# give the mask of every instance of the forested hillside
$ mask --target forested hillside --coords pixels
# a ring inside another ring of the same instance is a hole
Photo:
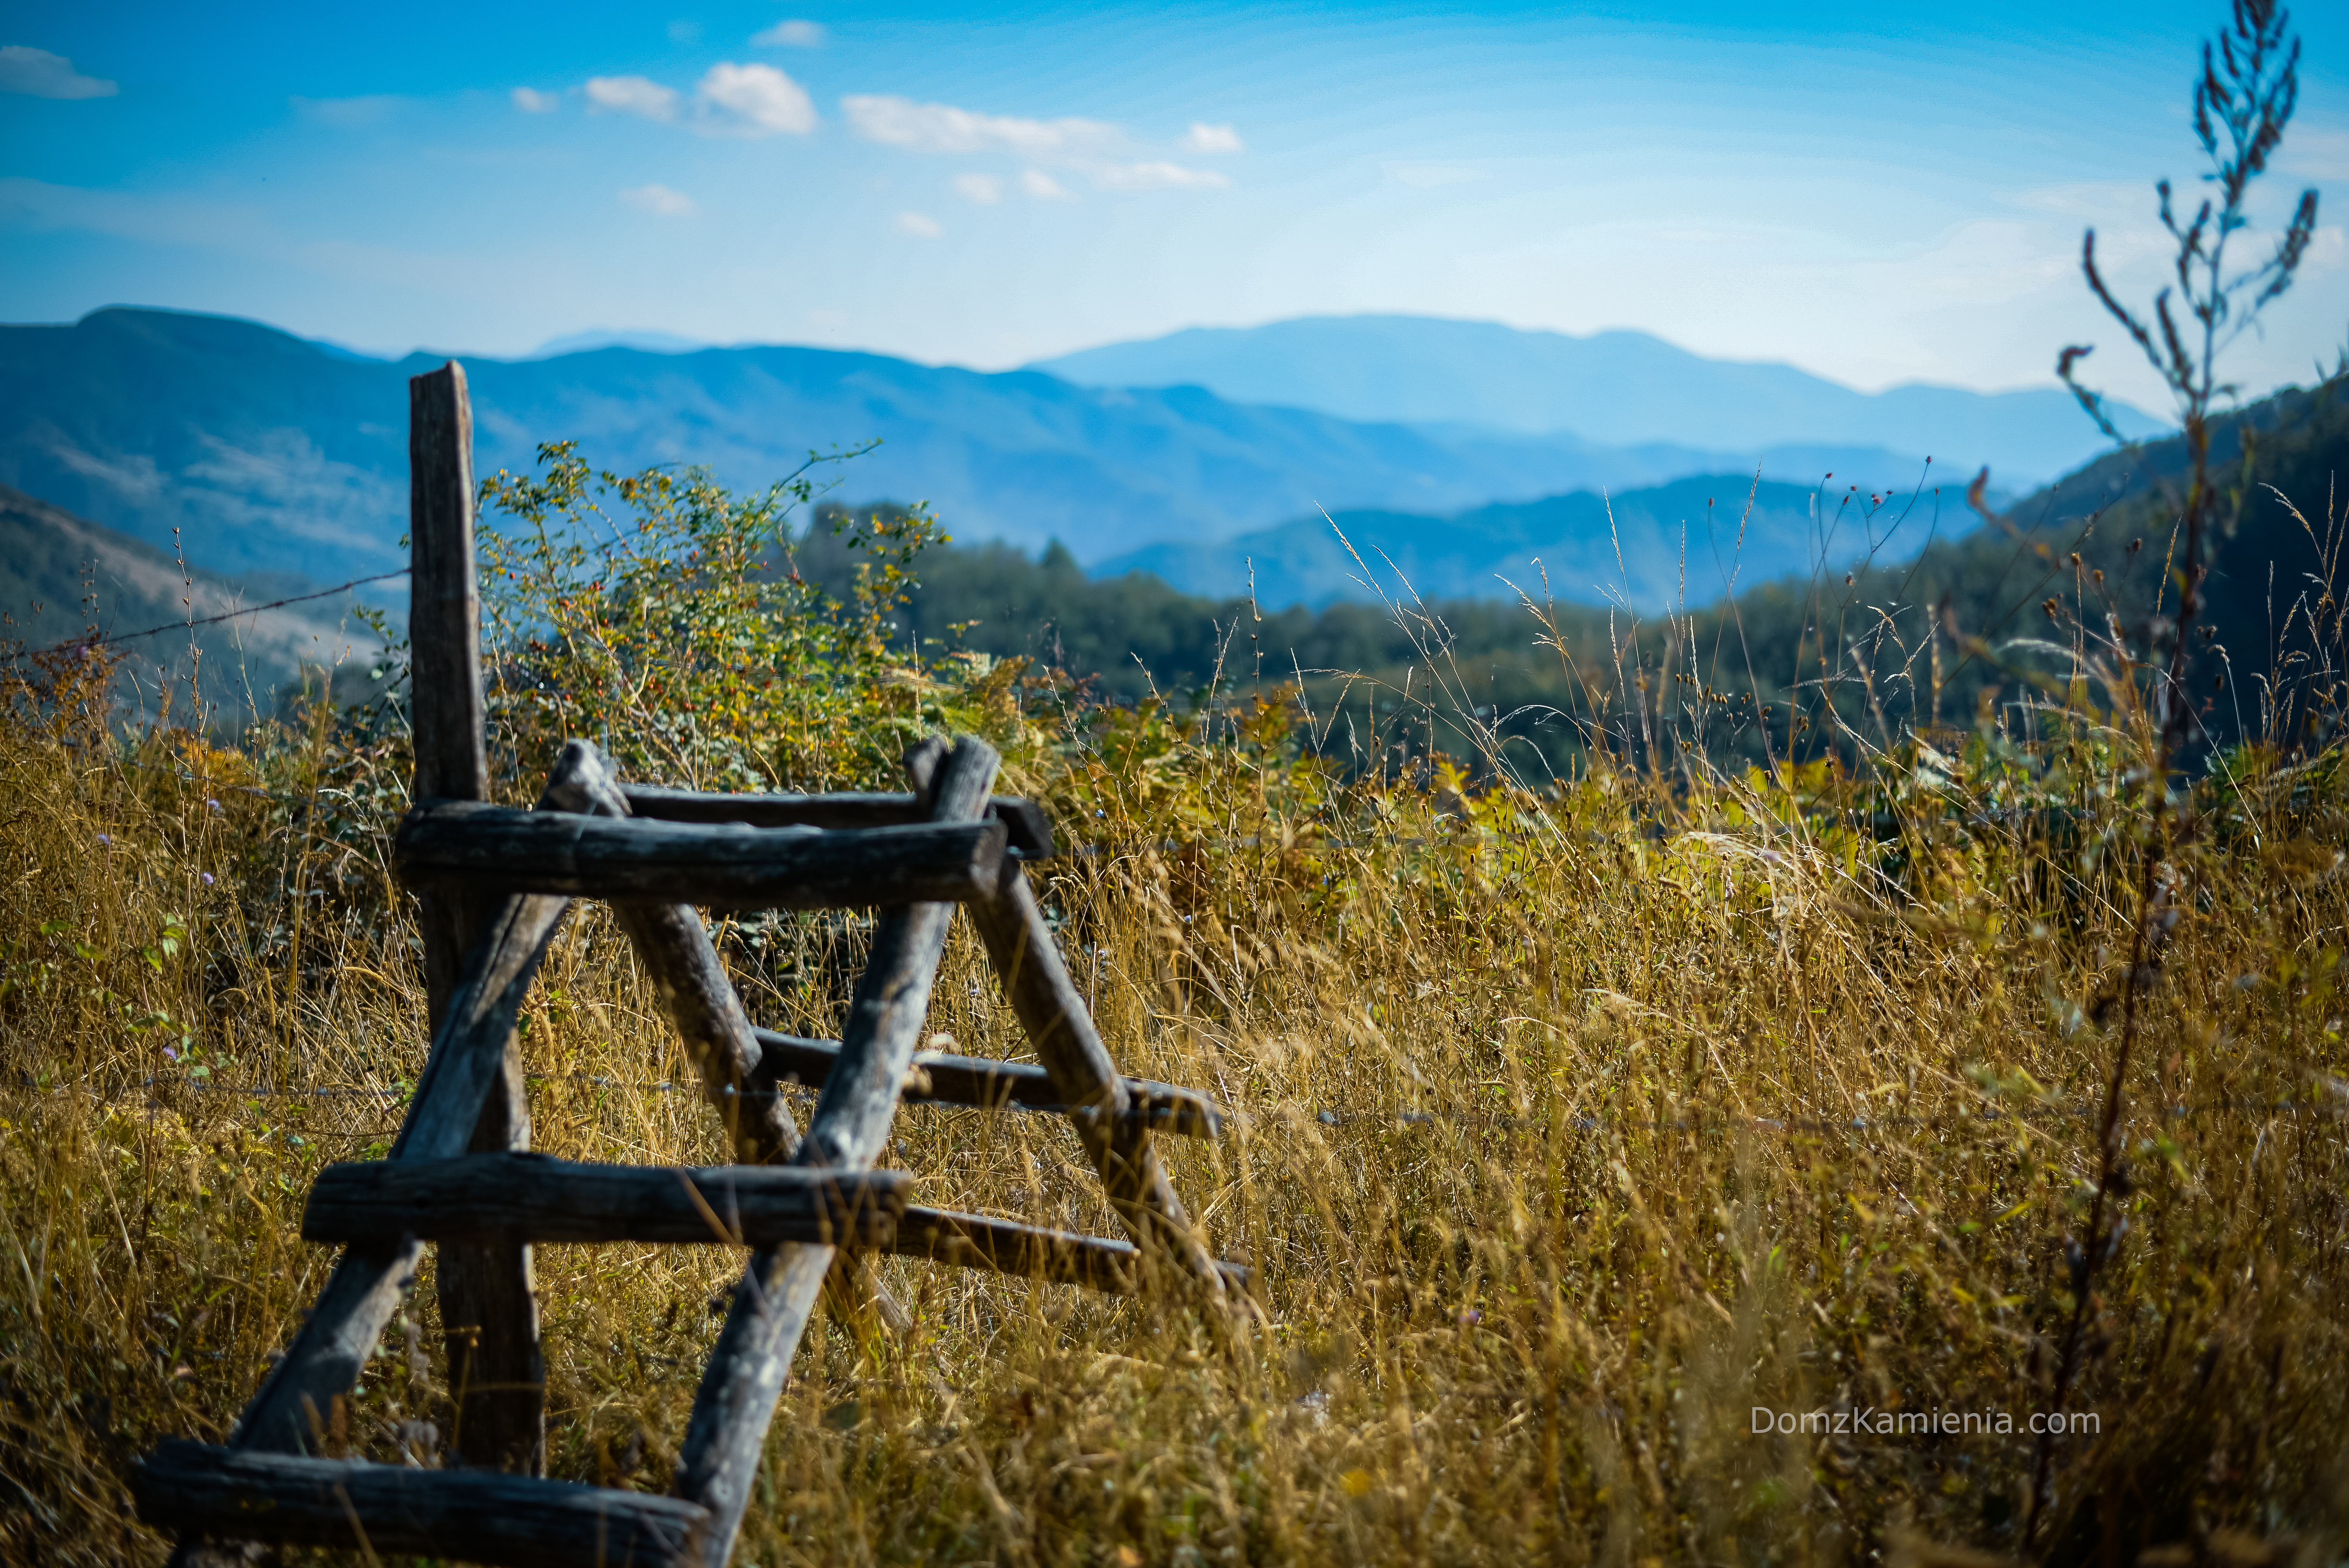
[[[1461,707],[1481,709],[1562,764],[1582,724],[1636,712],[1641,676],[1680,698],[1691,671],[1715,700],[1702,704],[1709,741],[1755,754],[1785,754],[1785,696],[1799,683],[1825,682],[1857,733],[1871,738],[1913,722],[1971,725],[1983,699],[2012,705],[2067,661],[2050,651],[2120,632],[2137,639],[2158,603],[2185,455],[2176,438],[2112,456],[2001,512],[1995,521],[1891,564],[1783,577],[1745,589],[1733,601],[1676,616],[1558,601],[1537,608],[1491,599],[1408,602],[1401,616],[1371,603],[1263,612],[1242,594],[1187,595],[1146,574],[1093,582],[1057,546],[1037,561],[1005,546],[953,547],[926,555],[905,618],[910,634],[999,655],[1026,655],[1086,676],[1114,699],[1191,691],[1222,668],[1225,680],[1295,680],[1324,693],[1360,675],[1389,702],[1425,696],[1431,656]],[[2349,471],[2349,400],[2339,383],[2268,398],[2218,426],[2213,459],[2231,488],[2228,521],[2212,562],[2205,620],[2236,684],[2203,696],[2209,734],[2226,738],[2261,727],[2258,679],[2295,651],[2293,606],[2322,566],[2336,475]],[[799,549],[803,570],[819,576],[843,570],[827,529],[816,527]],[[1855,521],[1881,530],[1909,500],[1898,497]],[[1791,737],[1797,752],[1848,738],[1815,730]],[[1459,748],[1469,736],[1438,717],[1438,744]],[[1960,501],[1944,490],[1942,534]],[[1765,745],[1761,712],[1779,727]]]

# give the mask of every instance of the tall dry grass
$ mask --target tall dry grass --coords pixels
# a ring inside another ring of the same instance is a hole
[[[738,1563],[1828,1563],[2013,1551],[2072,1296],[2138,892],[2149,734],[2121,668],[2101,706],[2083,685],[2034,736],[1985,729],[1775,775],[1641,770],[1599,752],[1552,788],[1472,787],[1454,770],[1348,778],[1318,759],[1283,701],[1087,710],[1011,669],[967,664],[871,687],[886,735],[929,724],[987,731],[1080,851],[1047,868],[1063,947],[1127,1071],[1208,1088],[1237,1114],[1226,1140],[1164,1144],[1175,1181],[1222,1250],[1254,1265],[1263,1319],[1225,1337],[1180,1309],[893,1260],[882,1271],[916,1318],[909,1336],[828,1320],[802,1346]],[[384,1152],[425,1048],[417,939],[386,851],[407,768],[398,731],[324,708],[223,751],[182,732],[114,733],[99,667],[86,659],[14,684],[0,730],[0,1555],[26,1563],[160,1562],[168,1548],[131,1513],[126,1470],[161,1436],[222,1437],[331,1262],[295,1238],[303,1196],[321,1164]],[[2199,830],[2174,857],[2181,907],[2124,1086],[2128,1169],[2113,1254],[2093,1271],[2089,1354],[2064,1409],[2095,1428],[2056,1441],[2044,1553],[2060,1563],[2338,1561],[2349,1536],[2349,1064],[2341,1037],[2349,753],[2246,748],[2195,789]],[[553,1473],[661,1490],[738,1256],[722,1249],[543,1248]],[[522,1030],[537,1146],[570,1157],[664,1163],[718,1160],[721,1143],[624,941],[586,909],[554,947]],[[925,1201],[1113,1232],[1072,1137],[1055,1119],[908,1108],[889,1162],[919,1174]],[[429,1271],[336,1427],[335,1441],[383,1462],[440,1463],[449,1419]],[[785,918],[720,933],[759,1022],[823,1033],[843,1006],[865,929],[856,918]],[[929,1023],[968,1053],[1027,1054],[974,941],[957,929]],[[1756,1433],[1756,1410],[2000,1414],[2007,1430]],[[865,766],[872,731],[842,737],[841,776]],[[529,792],[528,746],[512,743],[506,790]]]

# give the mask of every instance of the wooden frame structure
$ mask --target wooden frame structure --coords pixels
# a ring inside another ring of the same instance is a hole
[[[329,1166],[310,1193],[302,1234],[345,1248],[314,1310],[223,1447],[167,1440],[133,1477],[141,1516],[182,1534],[175,1563],[224,1560],[212,1543],[274,1539],[510,1564],[724,1566],[730,1557],[790,1362],[824,1284],[895,1311],[854,1250],[886,1251],[1112,1291],[1174,1284],[1217,1306],[1237,1303],[1246,1272],[1214,1259],[1174,1191],[1152,1146],[1156,1134],[1216,1136],[1221,1117],[1202,1094],[1120,1076],[1061,961],[1022,865],[1052,853],[1049,821],[1030,802],[990,796],[998,758],[978,738],[924,742],[906,756],[909,793],[734,797],[620,784],[592,745],[570,743],[533,811],[489,805],[473,551],[470,403],[460,365],[411,380],[414,805],[397,839],[399,872],[419,892],[432,1046],[403,1128],[385,1161]],[[543,1480],[545,1410],[531,1243],[619,1240],[745,1244],[752,1250],[689,1417],[671,1496]],[[574,898],[610,900],[726,1126],[739,1165],[692,1170],[584,1164],[533,1154],[514,1027],[541,958]],[[900,1102],[926,1101],[1058,1112],[1069,1116],[1130,1239],[1083,1236],[911,1203],[913,1178],[874,1169]],[[838,1042],[788,1037],[751,1026],[696,907],[880,908],[870,954]],[[426,1244],[435,1245],[459,1465],[429,1470],[322,1458],[325,1434],[414,1278]],[[935,974],[956,906],[970,913],[1040,1066],[916,1051]],[[803,1135],[779,1088],[786,1079],[821,1090]]]

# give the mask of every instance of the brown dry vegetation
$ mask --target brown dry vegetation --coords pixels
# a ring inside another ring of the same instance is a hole
[[[2054,696],[2033,737],[1983,727],[1780,773],[1713,774],[1685,752],[1664,772],[1599,751],[1549,788],[1471,787],[1457,772],[1346,778],[1314,757],[1295,700],[1090,710],[1011,667],[891,673],[835,638],[824,676],[849,717],[761,736],[758,692],[733,691],[739,719],[688,739],[722,773],[775,756],[800,786],[872,782],[878,759],[926,726],[985,732],[1082,852],[1045,868],[1064,946],[1128,1072],[1208,1088],[1237,1114],[1222,1143],[1167,1142],[1175,1180],[1223,1252],[1254,1264],[1263,1321],[1223,1340],[1185,1310],[893,1260],[882,1271],[918,1319],[910,1336],[823,1319],[802,1348],[738,1563],[1725,1563],[1860,1560],[1934,1542],[2013,1552],[2074,1279],[2146,843],[2147,674],[2079,634],[2110,680]],[[323,1162],[382,1154],[423,1059],[423,1001],[410,906],[387,869],[407,768],[397,723],[326,707],[221,750],[181,730],[111,731],[101,660],[17,680],[0,732],[0,1557],[48,1563],[160,1562],[168,1545],[135,1522],[125,1475],[162,1436],[222,1437],[331,1262],[295,1238],[303,1194]],[[2094,1278],[2086,1364],[2066,1401],[2098,1429],[2055,1443],[2043,1551],[2054,1561],[2339,1559],[2349,1523],[2349,1055],[2341,1039],[2349,750],[2246,748],[2199,785],[2170,862],[2182,907],[2126,1079],[2124,1229]],[[719,1248],[542,1249],[554,1474],[660,1490],[739,1255]],[[553,949],[522,1034],[537,1147],[572,1157],[670,1163],[720,1159],[719,1140],[625,943],[590,909]],[[909,1108],[891,1163],[920,1174],[924,1201],[1112,1232],[1072,1137],[1057,1119]],[[385,1462],[437,1462],[449,1419],[429,1273],[332,1436]],[[758,1022],[825,1033],[843,1003],[864,923],[791,916],[721,934]],[[1024,1054],[971,934],[957,930],[930,1024],[975,1055]],[[566,655],[512,645],[501,668],[501,789],[526,798],[556,729],[527,676]],[[2005,1414],[2007,1432],[1755,1435],[1754,1408]],[[676,679],[730,677],[678,633]],[[625,734],[626,710],[553,716]],[[711,612],[720,628],[764,613],[754,596]],[[1655,756],[1671,755],[1659,677]]]

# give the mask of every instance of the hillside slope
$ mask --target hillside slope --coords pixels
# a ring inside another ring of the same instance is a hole
[[[241,582],[198,569],[186,572],[169,554],[17,490],[0,485],[0,637],[36,650],[89,634],[107,638],[214,616],[312,591],[309,584],[280,575]],[[119,644],[134,688],[151,712],[166,683],[176,685],[175,712],[185,718],[186,680],[200,666],[203,699],[229,725],[274,708],[278,690],[305,669],[349,672],[376,643],[366,628],[348,617],[348,600],[319,599]]]

